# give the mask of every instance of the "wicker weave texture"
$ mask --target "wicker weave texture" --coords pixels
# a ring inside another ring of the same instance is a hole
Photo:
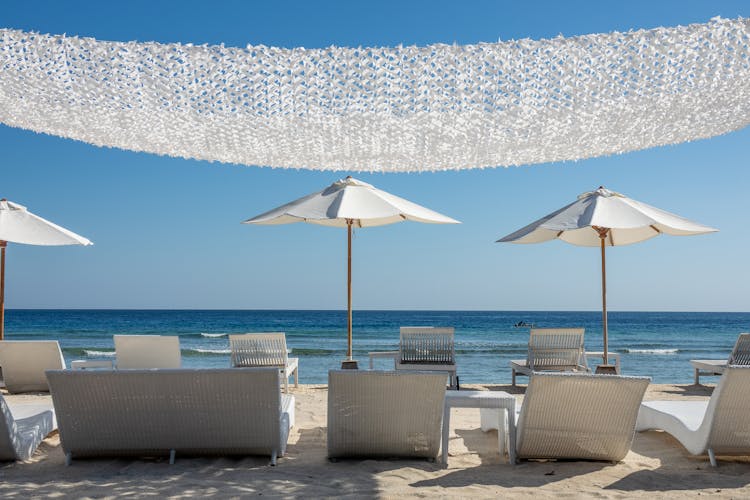
[[[699,431],[707,434],[707,443],[706,448],[710,448],[718,455],[750,455],[750,366],[744,365],[730,365],[726,369],[712,396],[703,422]]]
[[[117,369],[181,368],[181,354],[178,336],[142,335],[113,335],[115,349],[116,363]]]
[[[618,461],[625,457],[632,443],[639,407],[650,379],[645,377],[631,377],[569,373],[534,373],[530,380],[518,422],[517,450],[519,458],[538,458],[585,459]]]
[[[400,327],[400,363],[405,364],[455,364],[454,328],[450,327]]]
[[[445,375],[429,373],[332,370],[329,374],[328,415],[328,457],[420,457],[434,459],[440,448],[442,419],[445,395]]]
[[[231,362],[233,367],[245,367],[274,366],[285,367],[287,363],[287,347],[284,333],[275,332],[273,333],[256,333],[229,335],[230,346],[231,350]]]
[[[528,347],[528,366],[533,370],[556,369],[577,369],[583,362],[585,365],[584,346],[584,328],[572,328],[570,329],[531,329]]]
[[[116,456],[123,455],[156,456],[168,454],[171,449],[180,454],[264,455],[283,454],[287,435],[288,417],[282,414],[278,370],[271,368],[237,370],[229,369],[183,369],[104,371],[47,371],[59,427],[62,449],[73,456]]]
[[[49,391],[49,387],[45,375],[45,370],[65,368],[65,362],[58,341],[0,341],[0,364],[2,368],[4,381],[7,389],[10,393]]]
[[[750,365],[750,333],[741,333],[738,337],[732,352],[728,360],[728,364],[735,365]]]

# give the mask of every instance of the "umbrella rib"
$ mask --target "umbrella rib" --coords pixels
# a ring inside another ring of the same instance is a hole
[[[653,225],[648,226],[656,232],[656,233],[661,234],[662,232],[657,228]]]

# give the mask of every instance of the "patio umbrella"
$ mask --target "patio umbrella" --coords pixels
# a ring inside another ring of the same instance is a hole
[[[5,262],[6,247],[8,242],[35,245],[89,245],[93,243],[85,238],[40,217],[30,212],[23,206],[9,201],[3,198],[0,202],[0,340],[4,339],[4,296]]]
[[[701,234],[718,231],[713,228],[696,223],[676,215],[626,197],[621,194],[600,187],[595,191],[581,194],[576,201],[540,219],[517,231],[502,238],[497,242],[524,243],[538,243],[556,239],[580,246],[601,247],[602,283],[603,362],[609,371],[606,295],[606,270],[605,247],[627,245],[643,241],[662,234],[667,234],[679,236]]]
[[[347,227],[348,258],[347,263],[348,323],[347,333],[348,337],[347,359],[352,361],[352,301],[351,278],[351,239],[353,226],[360,228],[390,224],[408,220],[425,223],[460,223],[453,219],[411,202],[378,189],[369,184],[356,180],[350,176],[334,183],[325,189],[296,200],[243,222],[247,224],[261,224],[270,225],[303,222],[327,226]]]

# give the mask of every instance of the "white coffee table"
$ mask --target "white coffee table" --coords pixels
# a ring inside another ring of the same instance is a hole
[[[442,435],[442,458],[443,464],[447,464],[451,408],[480,408],[481,430],[486,431],[494,429],[498,429],[498,443],[500,456],[507,448],[510,463],[515,463],[516,434],[515,425],[515,411],[516,401],[514,396],[508,393],[499,391],[446,391]]]

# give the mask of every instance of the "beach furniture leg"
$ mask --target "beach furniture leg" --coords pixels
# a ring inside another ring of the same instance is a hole
[[[709,448],[708,451],[709,458],[710,462],[713,467],[717,467],[717,463],[714,451],[712,450],[714,449]]]
[[[72,462],[72,454],[73,453],[69,452],[65,454],[65,462],[66,466],[70,466]]]
[[[288,393],[288,378],[289,374],[285,371],[287,370],[283,370],[284,386],[284,392],[287,393]]]
[[[172,449],[170,451],[170,456],[169,461],[170,465],[173,465],[175,462],[176,450]]]
[[[297,367],[294,371],[294,378],[295,388],[299,387],[298,386],[298,369]]]
[[[275,450],[274,449],[272,453],[270,465],[272,466],[276,466],[277,462],[277,451]]]
[[[451,410],[447,404],[444,409],[441,447],[442,449],[442,461],[443,465],[447,466],[448,454],[448,446],[450,427],[450,418]]]
[[[699,376],[700,378],[700,373],[698,368],[695,368],[694,371],[694,379],[695,385],[700,385]]]
[[[515,387],[516,385],[516,370],[512,368],[512,386]]]

